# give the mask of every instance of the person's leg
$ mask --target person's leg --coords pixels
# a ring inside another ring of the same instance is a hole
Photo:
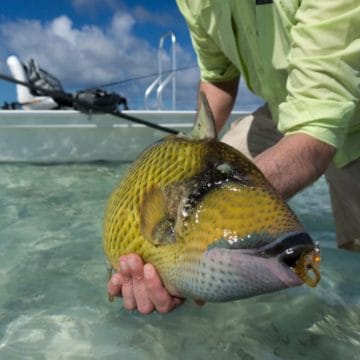
[[[325,175],[329,185],[332,205],[336,228],[337,242],[338,247],[352,251],[360,252],[360,159],[357,160],[342,168],[337,168],[333,165],[330,165]]]
[[[226,143],[237,149],[252,160],[256,156],[270,147],[276,144],[280,140],[283,135],[278,131],[271,117],[271,114],[266,104],[255,111],[254,113],[247,116],[234,122],[229,130],[224,135],[221,140]]]

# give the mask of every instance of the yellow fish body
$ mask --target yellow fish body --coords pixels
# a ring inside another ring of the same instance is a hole
[[[319,279],[318,264],[320,259],[317,247],[305,232],[294,214],[252,162],[232,147],[217,141],[212,118],[205,100],[202,96],[202,105],[191,136],[171,135],[147,148],[132,165],[110,197],[105,213],[103,245],[107,259],[111,267],[118,270],[120,255],[134,252],[155,266],[168,290],[175,295],[210,301],[224,301],[243,298],[302,284],[306,282],[314,287]],[[312,268],[314,276],[309,276]]]

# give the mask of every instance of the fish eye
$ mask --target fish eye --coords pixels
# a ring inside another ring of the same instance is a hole
[[[229,174],[233,171],[230,164],[229,164],[225,162],[226,163],[222,163],[216,166],[216,170],[220,171],[220,172],[225,174]]]

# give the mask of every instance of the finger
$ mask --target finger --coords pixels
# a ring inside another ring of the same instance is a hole
[[[132,275],[133,291],[136,303],[137,309],[140,313],[144,314],[148,314],[152,312],[155,308],[151,300],[148,295],[147,288],[144,279],[144,264],[142,260],[139,256],[135,254],[128,255],[128,263]]]
[[[123,279],[121,274],[117,272],[113,274],[108,284],[107,290],[108,288],[108,294],[111,296],[122,296],[121,291],[122,289]]]
[[[144,276],[145,280],[146,288],[149,298],[156,309],[160,313],[165,313],[170,311],[181,304],[185,300],[180,298],[172,296],[169,293],[162,283],[159,275],[155,269],[151,264],[145,264],[144,269]]]
[[[129,266],[127,262],[127,258],[125,257],[121,257],[120,260],[120,273],[121,275],[123,280],[121,292],[123,297],[123,304],[124,308],[128,310],[132,310],[136,309],[136,301],[134,296],[133,287],[133,281],[131,271]]]

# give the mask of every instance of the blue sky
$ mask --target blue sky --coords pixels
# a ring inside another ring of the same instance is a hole
[[[59,78],[68,92],[158,72],[158,45],[160,36],[170,30],[176,34],[177,42],[177,67],[184,67],[196,65],[196,58],[192,48],[186,24],[178,10],[175,1],[158,0],[153,2],[142,0],[60,0],[56,1],[40,0],[35,1],[13,0],[2,0],[2,11],[0,17],[0,72],[9,74],[6,64],[7,56],[14,54],[24,61],[34,58],[41,66]],[[195,107],[196,90],[199,78],[197,67],[186,71],[179,72],[177,78],[177,107],[191,109]],[[142,108],[144,91],[154,78],[148,78],[140,81],[132,81],[109,90],[120,92],[127,97],[131,108]],[[14,85],[0,81],[0,105],[5,101],[15,100],[16,95]],[[241,87],[237,108],[251,108],[260,102]],[[165,48],[167,52],[164,61],[164,68],[170,68],[170,45],[166,43]]]

